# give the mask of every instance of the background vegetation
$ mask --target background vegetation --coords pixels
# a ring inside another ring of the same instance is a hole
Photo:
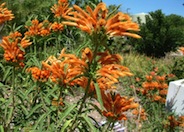
[[[151,17],[147,16],[145,24],[140,23],[140,27],[141,31],[139,33],[142,37],[142,39],[136,39],[121,37],[116,37],[112,39],[108,39],[108,45],[114,54],[120,52],[123,58],[122,64],[130,69],[130,70],[135,76],[127,78],[123,78],[118,85],[118,89],[122,95],[130,96],[134,96],[141,105],[145,112],[137,118],[131,115],[129,120],[121,122],[127,131],[139,131],[143,132],[152,131],[162,131],[166,132],[171,131],[180,131],[183,129],[177,125],[183,123],[179,117],[166,109],[164,103],[156,102],[145,96],[139,91],[143,86],[143,83],[147,81],[146,76],[154,72],[157,75],[161,76],[163,75],[168,77],[163,81],[168,85],[170,81],[180,79],[184,77],[183,70],[183,57],[170,56],[170,51],[176,51],[179,46],[184,46],[184,17],[173,14],[168,16],[163,14],[161,10],[149,13]],[[26,60],[26,64],[23,70],[17,69],[15,73],[11,65],[3,59],[3,55],[4,51],[1,47],[0,52],[0,79],[0,131],[4,132],[15,131],[56,131],[64,131],[71,124],[74,115],[77,113],[75,109],[76,105],[71,105],[65,101],[66,106],[61,109],[58,107],[53,105],[52,99],[58,98],[58,93],[59,86],[51,83],[52,82],[42,83],[35,83],[29,74],[26,73],[26,69],[32,66],[36,66],[41,67],[41,61],[46,59],[51,55],[57,55],[65,46],[70,53],[74,53],[80,55],[80,50],[87,46],[90,46],[90,37],[76,28],[70,27],[66,27],[62,32],[50,34],[51,36],[31,38],[31,41],[35,44],[30,48],[26,49],[27,53],[25,58]],[[31,20],[37,18],[40,22],[46,19],[54,23],[56,19],[49,9],[58,1],[54,0],[46,0],[42,1],[36,0],[14,0],[14,3],[10,0],[2,0],[7,3],[8,9],[12,10],[15,17],[12,21],[4,23],[0,33],[2,37],[7,35],[13,31],[17,31],[24,33],[28,30],[24,27],[31,23]],[[79,128],[80,131],[88,131],[93,130],[98,131],[97,128],[88,116],[79,116],[82,121]],[[83,8],[87,5],[94,7],[101,1],[95,0],[71,0],[68,2],[74,3]],[[76,96],[76,90],[78,95],[82,96],[83,91],[77,87],[73,87],[73,93],[68,90],[64,91],[65,97],[72,96]],[[118,8],[119,7],[111,6],[109,10],[117,12]],[[89,104],[86,104],[86,111],[93,111]],[[141,121],[140,117],[146,115],[146,119]],[[12,104],[12,100],[16,100],[16,104]],[[152,93],[159,92],[155,89]],[[106,126],[98,130],[106,129]],[[169,117],[175,117],[171,120]],[[64,124],[60,123],[64,120]],[[13,91],[12,87],[16,88]]]

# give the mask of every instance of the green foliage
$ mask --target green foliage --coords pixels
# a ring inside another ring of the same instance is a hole
[[[103,0],[69,0],[70,3],[73,3],[83,8],[84,10],[87,4],[88,5],[92,7],[96,7],[94,6],[96,5]]]
[[[27,68],[34,66],[41,68],[41,62],[51,55],[57,56],[61,49],[65,48],[69,49],[69,52],[74,53],[79,56],[81,50],[85,47],[92,47],[91,45],[92,41],[89,36],[75,28],[66,27],[62,32],[55,32],[43,37],[39,36],[35,36],[31,38],[32,44],[28,49],[25,49],[26,53],[25,58],[25,67],[22,69],[10,63],[5,62],[3,59],[3,49],[0,53],[0,77],[0,131],[5,132],[14,131],[47,132],[52,132],[59,131],[63,132],[68,131],[87,131],[92,132],[109,131],[105,129],[112,127],[116,123],[109,120],[108,123],[103,126],[98,125],[97,121],[94,123],[91,116],[87,114],[95,110],[102,115],[100,107],[103,108],[103,103],[99,86],[94,82],[96,97],[91,99],[91,95],[88,94],[88,90],[85,91],[77,86],[66,86],[54,83],[49,80],[46,82],[41,82],[33,80],[31,76],[27,71]],[[25,24],[30,24],[32,19],[37,18],[41,21],[47,18],[52,22],[55,20],[50,12],[50,8],[56,0],[51,1],[47,0],[42,1],[30,0],[16,0],[13,2],[9,0],[4,0],[15,15],[14,21],[5,24],[3,28],[4,31],[20,31],[23,33],[27,30],[24,28]],[[170,73],[170,70],[167,66],[171,64],[160,59],[154,59],[142,55],[130,53],[131,54],[123,54],[124,60],[122,64],[130,68],[130,70],[134,75],[134,77],[121,80],[124,92],[123,95],[137,97],[136,90],[129,87],[133,86],[141,86],[141,84],[144,80],[145,75],[152,71],[155,67],[159,67],[160,73],[158,74]],[[163,112],[163,106],[149,102],[144,98],[139,97],[142,99],[141,102],[145,107],[150,116],[149,121],[142,123],[143,127],[142,126],[143,131],[158,131],[163,130],[162,122],[168,114]],[[115,37],[114,39],[108,40],[107,45],[113,53],[117,53],[123,49],[125,45],[125,37]],[[86,73],[89,77],[87,89],[90,84],[90,80],[96,81],[94,75],[97,68],[97,62],[91,64],[91,68],[87,69],[89,73]],[[87,4],[95,6],[100,1],[96,0],[86,1],[70,0],[73,2],[83,7]],[[97,40],[95,36],[93,39],[97,46],[103,42],[101,41],[97,41],[103,38],[104,46],[107,39],[101,36],[97,36]],[[56,104],[54,104],[54,101],[59,102],[62,96],[64,106]],[[119,7],[111,7],[112,13],[116,13]],[[67,101],[67,97],[74,97],[74,102]],[[135,123],[135,120],[127,124],[131,127],[126,128],[132,130],[131,125]],[[143,80],[140,82],[136,82],[135,80],[136,76]],[[94,100],[99,102],[100,108],[94,104]],[[75,98],[78,93],[81,97],[78,100]],[[177,61],[175,72],[180,65]],[[103,50],[100,46],[99,50]]]
[[[171,72],[179,79],[183,79],[184,77],[184,64],[183,66],[184,62],[184,58],[182,55],[181,57],[177,57],[173,59],[173,65],[171,67]]]
[[[154,12],[150,12],[149,15],[146,16],[146,23],[140,23],[140,31],[139,33],[141,37],[142,35],[142,39],[137,40],[133,39],[130,39],[129,43],[134,47],[134,49],[140,53],[146,54],[146,55],[150,56],[161,57],[165,56],[166,53],[171,51],[175,51],[177,47],[182,45],[184,42],[184,34],[183,30],[184,24],[183,25],[184,18],[180,16],[175,15],[165,16],[162,12],[161,10],[158,10]],[[177,21],[178,25],[176,23]]]

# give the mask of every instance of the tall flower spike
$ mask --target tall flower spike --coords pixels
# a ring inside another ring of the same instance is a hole
[[[81,9],[79,6],[75,5],[73,6],[76,11],[70,13],[70,15],[74,15],[72,16],[67,16],[63,17],[67,20],[71,20],[73,22],[66,21],[62,23],[67,25],[74,26],[75,26],[88,33],[91,34],[94,32],[96,32],[103,31],[103,32],[111,37],[112,36],[128,36],[136,38],[140,38],[140,36],[134,33],[130,33],[129,31],[139,31],[139,27],[137,23],[132,22],[130,16],[121,12],[120,12],[115,15],[111,17],[108,16],[108,10],[105,4],[105,3],[102,2],[98,4],[94,10],[92,10],[88,5],[86,8],[87,12]]]
[[[12,20],[14,17],[15,16],[11,13],[13,12],[4,7],[5,5],[5,3],[2,3],[0,6],[0,24],[4,23],[4,22]]]

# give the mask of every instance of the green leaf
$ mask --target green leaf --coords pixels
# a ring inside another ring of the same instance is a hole
[[[0,87],[3,87],[4,85],[4,84],[0,82]]]
[[[7,72],[4,73],[3,80],[4,82],[11,73],[12,67],[8,67],[5,71]]]
[[[27,118],[29,118],[38,108],[42,107],[43,104],[39,104],[34,107],[33,108],[30,112],[26,117]]]
[[[0,125],[0,132],[4,132],[4,129],[2,125]]]
[[[45,121],[43,120],[53,111],[51,110],[41,116],[40,117],[37,121],[35,125],[34,124],[34,129],[36,129],[40,122],[41,124],[41,121]]]
[[[101,92],[99,87],[97,83],[94,83],[97,96],[97,99],[100,104],[102,110],[103,108],[104,110],[103,103],[101,95]]]
[[[62,127],[61,132],[65,132],[65,130],[70,124],[72,120],[72,119],[68,120],[67,120]]]
[[[114,10],[109,13],[107,17],[107,19],[113,16],[118,10],[121,6],[122,5],[118,5],[118,7],[117,5],[115,9],[114,7]]]
[[[74,108],[78,105],[76,104],[70,106],[59,116],[62,118],[58,119],[61,121],[59,122],[57,127],[59,127],[60,123],[61,125],[64,118],[65,119],[71,112],[72,110],[73,112]]]
[[[0,65],[0,67],[4,73],[5,69],[5,68],[1,62]]]
[[[92,123],[90,118],[83,114],[83,115],[80,116],[82,120],[83,119],[85,121],[90,128],[90,131],[93,132],[97,132],[98,131],[95,127],[93,123]]]
[[[8,112],[8,116],[7,123],[8,125],[11,121],[14,109],[12,106]]]
[[[30,113],[26,110],[28,109],[23,105],[20,105],[20,106],[22,109],[25,115],[28,115]]]

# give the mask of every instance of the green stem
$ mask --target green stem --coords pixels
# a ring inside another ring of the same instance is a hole
[[[82,110],[84,106],[85,102],[88,97],[89,94],[88,94],[90,86],[90,83],[92,78],[90,77],[88,81],[87,87],[85,91],[85,94],[82,99],[78,112],[76,116],[75,117],[74,121],[72,125],[71,132],[74,131],[78,124],[79,123],[76,123],[78,117],[82,112]]]
[[[12,97],[13,109],[14,107],[15,103],[14,105],[15,100],[14,96],[15,82],[15,66],[13,66],[12,79]]]
[[[88,82],[87,86],[85,90],[85,93],[82,99],[78,112],[76,116],[72,125],[72,129],[70,130],[74,131],[78,124],[79,123],[76,123],[78,117],[82,112],[82,110],[86,101],[87,97],[88,99],[89,94],[90,84],[93,77],[90,73],[91,71],[91,69],[93,73],[96,69],[97,65],[97,63],[96,58],[99,45],[98,44],[95,39],[95,37],[92,41],[94,42],[92,43],[96,45],[95,46],[92,62],[92,68],[93,69],[90,68],[91,64],[89,64],[88,75],[89,75],[88,78]]]

